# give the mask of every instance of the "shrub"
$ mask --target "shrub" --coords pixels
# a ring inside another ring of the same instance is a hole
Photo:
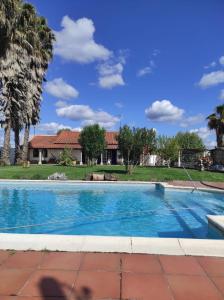
[[[73,160],[72,155],[71,151],[72,153],[71,149],[65,148],[60,155],[59,161],[59,165],[66,166],[73,166]]]

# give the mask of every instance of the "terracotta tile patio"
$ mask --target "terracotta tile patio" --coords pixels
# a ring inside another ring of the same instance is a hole
[[[25,252],[19,251],[15,252],[5,251],[0,251],[0,300],[93,300],[97,299],[106,300],[215,300],[224,300],[224,258],[203,257],[127,254],[48,252],[37,252],[29,251]]]

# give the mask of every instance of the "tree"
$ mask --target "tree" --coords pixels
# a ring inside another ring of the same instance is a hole
[[[1,124],[4,128],[4,142],[1,159],[3,164],[10,164],[10,134],[12,125],[12,121],[19,111],[20,102],[24,100],[24,93],[26,89],[25,84],[21,79],[24,75],[23,73],[25,62],[25,55],[27,58],[28,52],[29,44],[26,38],[25,30],[21,31],[21,10],[22,2],[19,0],[3,0],[0,5],[0,31],[3,35],[3,39],[1,39],[0,60],[0,79],[1,83],[0,102],[0,108],[2,117],[1,120]]]
[[[201,150],[205,149],[205,146],[201,138],[196,133],[192,132],[178,132],[175,137],[176,140],[181,149],[196,149]]]
[[[118,145],[119,150],[124,160],[124,165],[125,163],[127,173],[130,173],[131,171],[130,166],[132,162],[132,158],[131,155],[133,148],[134,142],[134,138],[132,129],[129,126],[125,125],[124,126],[120,128],[119,133],[117,137]]]
[[[49,63],[52,58],[53,54],[53,44],[55,37],[51,29],[48,27],[46,19],[38,15],[34,20],[34,24],[32,24],[31,29],[34,27],[35,38],[33,40],[33,49],[34,49],[29,66],[30,70],[26,73],[26,77],[28,84],[30,88],[29,90],[26,108],[25,121],[25,127],[23,147],[22,158],[23,161],[26,161],[28,156],[28,145],[30,126],[32,125],[36,125],[39,121],[40,108],[41,104],[42,84],[46,80],[45,76],[48,68]],[[25,3],[31,11],[33,7],[28,4],[26,4]]]
[[[18,13],[18,10],[21,4],[21,0],[1,0],[0,5],[0,34],[1,38],[0,49],[0,57],[4,57],[7,49],[9,48],[10,39],[12,32],[15,28],[16,20],[17,22],[16,17]]]
[[[57,132],[57,134],[58,136],[61,132],[66,131],[71,131],[71,129],[69,128],[61,128],[63,129],[59,129]]]
[[[95,161],[103,152],[106,147],[105,133],[105,129],[100,127],[98,124],[93,124],[95,125],[90,125],[83,128],[80,134],[79,138],[79,142],[82,148],[82,150],[88,161],[88,164],[92,164],[94,159]]]
[[[127,173],[131,174],[134,165],[136,165],[140,163],[141,158],[143,154],[148,154],[155,150],[156,142],[156,134],[155,130],[151,129],[141,128],[131,128],[126,125],[121,128],[117,137],[119,150],[123,158]]]
[[[157,138],[157,152],[162,159],[166,161],[167,161],[167,166],[170,167],[170,164],[174,163],[178,158],[178,153],[180,149],[180,147],[175,137],[169,137],[162,135]]]
[[[36,125],[39,119],[42,85],[49,62],[52,56],[54,35],[48,26],[44,18],[37,16],[35,9],[32,5],[25,3],[21,0],[2,0],[0,4],[0,31],[1,35],[0,58],[0,81],[1,85],[0,98],[0,103],[1,123],[5,131],[4,138],[4,142],[1,160],[3,164],[9,164],[10,144],[10,133],[12,128],[15,135],[16,161],[20,156],[20,149],[19,134],[23,127],[25,127],[23,152],[22,154],[23,160],[27,160],[29,132],[30,125]]]
[[[216,134],[217,146],[219,148],[224,148],[224,103],[223,105],[217,106],[215,109],[215,113],[212,114],[207,117],[208,123],[208,128],[211,130],[215,130]]]

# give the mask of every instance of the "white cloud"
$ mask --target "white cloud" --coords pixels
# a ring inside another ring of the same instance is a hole
[[[67,125],[61,124],[55,122],[52,122],[48,123],[44,123],[40,124],[37,126],[37,130],[42,131],[49,134],[52,133],[52,134],[57,132],[58,130],[65,129],[65,128],[68,129],[75,131],[80,131],[81,129],[80,127],[76,128],[72,128],[72,127]]]
[[[55,104],[55,106],[59,108],[62,107],[66,106],[68,104],[64,101],[59,100],[59,102],[58,100]]]
[[[121,86],[125,85],[125,83],[122,75],[124,67],[123,66],[125,63],[125,57],[121,56],[117,58],[119,59],[112,58],[109,60],[105,62],[98,65],[97,69],[99,73],[99,77],[98,81],[99,85],[101,88],[110,89],[116,86]]]
[[[215,67],[217,64],[214,60],[213,62],[212,62],[209,64],[205,66],[204,65],[204,69],[207,69]]]
[[[138,71],[136,75],[138,76],[136,77],[141,77],[147,75],[147,74],[151,74],[153,71],[153,70],[156,66],[154,60],[150,60],[149,65],[150,66],[147,66],[143,68],[142,68],[139,70]]]
[[[61,78],[56,78],[51,81],[48,81],[45,86],[45,89],[47,93],[61,99],[67,100],[72,98],[76,98],[79,96],[79,92],[72,86],[67,83]]]
[[[67,118],[74,121],[81,121],[83,126],[97,123],[101,126],[107,128],[112,128],[118,121],[119,123],[119,118],[101,110],[93,110],[90,106],[86,105],[66,105],[66,106],[55,109],[58,116]]]
[[[152,72],[152,67],[148,66],[146,67],[145,67],[141,69],[137,72],[137,76],[140,77],[144,76],[148,74],[151,74]]]
[[[122,102],[115,102],[114,104],[117,108],[121,108],[120,109],[124,107],[124,106]]]
[[[216,71],[206,74],[203,75],[199,82],[199,86],[202,88],[206,88],[208,87],[217,85],[221,83],[224,83],[224,71],[219,71],[221,70],[217,71]]]
[[[161,122],[174,122],[181,119],[184,113],[184,110],[175,106],[168,100],[158,100],[154,102],[153,102],[149,108],[145,109],[145,113],[148,119],[149,118],[151,120]]]
[[[124,81],[121,74],[112,74],[114,75],[110,75],[102,77],[99,78],[99,83],[100,87],[107,89],[110,89],[116,86],[121,86],[125,85]]]
[[[205,145],[209,148],[214,148],[216,145],[215,136],[214,131],[209,130],[207,127],[201,127],[199,128],[198,128],[190,130],[190,132],[193,132],[199,135],[203,141]]]
[[[220,92],[219,99],[224,100],[224,90],[223,88]]]
[[[89,63],[98,60],[104,60],[109,58],[112,52],[110,51],[102,45],[95,42],[94,37],[95,28],[94,24],[92,20],[87,18],[81,18],[77,20],[73,20],[68,16],[64,16],[61,23],[62,28],[61,31],[55,31],[56,41],[54,47],[54,53],[69,61],[74,61],[80,63]]]
[[[224,65],[224,56],[221,56],[219,59],[219,63],[222,65]]]
[[[203,122],[205,119],[204,115],[200,114],[197,114],[197,115],[186,117],[183,118],[180,124],[181,127],[187,127]]]

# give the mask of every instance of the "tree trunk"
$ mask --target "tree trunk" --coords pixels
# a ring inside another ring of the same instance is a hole
[[[21,156],[20,141],[20,136],[19,138],[20,131],[18,127],[17,126],[14,130],[14,134],[15,146],[15,153],[14,164],[20,164],[21,162]]]
[[[224,146],[224,135],[221,131],[221,130],[217,128],[216,131],[217,144],[217,148],[223,148]]]
[[[127,159],[126,172],[128,174],[130,174],[129,159],[130,155],[129,149],[127,155]]]
[[[4,143],[2,151],[1,160],[1,164],[4,165],[10,165],[10,149],[11,151],[10,142],[11,126],[11,120],[9,120],[6,125],[4,132]]]
[[[26,125],[25,127],[24,134],[23,151],[22,149],[22,161],[25,162],[28,160],[28,147],[29,137],[30,125]]]
[[[133,173],[133,165],[128,164],[127,166],[126,164],[126,172],[128,175],[132,175]]]

